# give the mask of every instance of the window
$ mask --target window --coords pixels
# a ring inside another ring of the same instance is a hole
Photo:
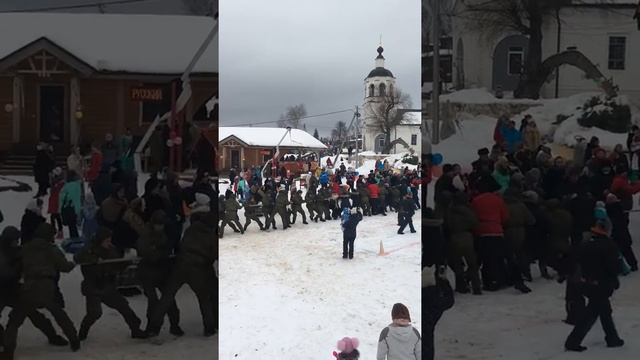
[[[382,136],[378,138],[378,145],[380,149],[381,147],[381,149],[385,147],[385,140],[383,136]]]
[[[390,84],[389,89],[389,93],[393,95],[394,91],[393,93],[393,84]]]
[[[373,97],[374,95],[374,91],[375,87],[372,83],[369,87],[369,97]]]
[[[524,60],[524,49],[521,47],[510,47],[508,54],[508,75],[520,75],[522,71]]]
[[[386,96],[386,85],[383,83],[381,83],[379,87],[379,95],[382,96]]]
[[[609,49],[608,68],[612,70],[625,70],[626,37],[622,36],[609,36]]]
[[[411,145],[417,145],[417,136],[418,138],[417,134],[412,134],[411,137]]]
[[[167,112],[171,110],[171,84],[146,84],[143,86],[147,86],[157,88],[159,87],[162,88],[162,100],[158,101],[147,101],[141,102],[141,123],[150,123],[154,121],[157,116],[162,116]]]

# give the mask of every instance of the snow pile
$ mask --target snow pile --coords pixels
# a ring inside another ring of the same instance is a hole
[[[584,93],[560,99],[550,99],[542,101],[542,106],[534,107],[516,116],[515,119],[518,120],[522,118],[527,114],[531,115],[538,126],[542,134],[551,137],[554,143],[563,145],[572,146],[576,143],[575,137],[579,135],[587,139],[593,136],[597,136],[600,140],[602,146],[609,148],[613,147],[617,144],[624,144],[626,140],[626,134],[622,134],[614,133],[594,127],[589,128],[580,126],[578,120],[586,113],[595,111],[600,112],[609,110],[609,107],[602,104],[597,105],[591,108],[585,108],[585,104],[595,97],[604,98],[605,94],[597,93]],[[640,111],[630,104],[626,96],[620,96],[612,100],[612,101],[620,105],[627,105],[631,106],[632,114],[632,122],[640,121]],[[564,118],[560,124],[557,123]]]
[[[224,238],[219,240],[220,262],[220,326],[224,339],[220,346],[219,359],[329,359],[338,339],[347,336],[357,337],[361,343],[359,348],[362,359],[374,359],[380,331],[391,322],[390,312],[394,303],[401,302],[409,308],[414,326],[421,331],[420,259],[420,216],[414,216],[415,234],[397,235],[397,215],[365,217],[358,226],[353,260],[342,260],[342,233],[339,220],[302,225],[299,217],[291,229],[281,231],[280,217],[276,216],[278,230],[262,231],[253,223],[244,235],[236,234],[226,227]],[[381,240],[388,256],[377,256]],[[238,215],[244,223],[243,209]]]
[[[375,154],[375,159],[366,159],[363,161],[363,165],[356,169],[357,173],[361,175],[366,175],[375,170],[376,159],[380,159],[383,163],[386,160],[393,169],[401,169],[408,168],[409,170],[413,170],[417,169],[417,165],[414,165],[402,162],[402,158],[410,154],[407,152],[403,152],[401,153],[388,155],[384,154]]]
[[[178,74],[184,71],[213,27],[214,21],[211,17],[191,16],[100,14],[29,13],[0,13],[0,34],[12,34],[4,37],[0,46],[0,58],[4,58],[25,46],[41,38],[46,38],[97,70],[147,73],[163,73]],[[214,73],[218,71],[218,38],[216,34],[192,72]]]
[[[493,131],[497,120],[487,116],[482,116],[472,117],[467,114],[461,114],[458,124],[458,128],[456,134],[436,145],[432,145],[432,152],[442,154],[444,163],[460,164],[466,170],[470,170],[470,164],[477,159],[477,150],[481,148],[485,147],[490,149],[493,144]]]
[[[303,130],[297,129],[291,129],[290,133],[286,135],[287,129],[283,128],[255,127],[219,127],[219,140],[220,142],[231,136],[233,136],[244,143],[250,146],[267,147],[273,148],[277,146],[280,139],[283,139],[280,145],[282,147],[321,149],[327,148],[324,144],[310,134]]]
[[[515,102],[522,103],[539,104],[540,102],[536,100],[524,99],[498,99],[490,92],[485,88],[478,88],[474,89],[467,89],[456,91],[452,93],[440,96],[440,101],[444,102],[448,101],[457,103],[478,104],[503,103]]]
[[[217,97],[213,97],[206,103],[207,117],[210,117],[215,107],[218,103],[218,99]]]

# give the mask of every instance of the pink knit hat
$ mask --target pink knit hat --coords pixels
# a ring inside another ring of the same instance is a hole
[[[354,350],[358,348],[359,344],[359,339],[355,338],[344,337],[344,338],[338,341],[337,346],[338,350],[345,353],[350,353]]]

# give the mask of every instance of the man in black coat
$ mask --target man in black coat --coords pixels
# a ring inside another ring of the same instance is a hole
[[[445,245],[445,240],[442,227],[443,227],[443,219],[436,217],[435,212],[430,208],[424,208],[423,213],[423,232],[422,240],[423,244],[422,255],[422,266],[444,265],[446,260]]]
[[[350,214],[348,219],[343,225],[343,259],[353,259],[354,247],[354,243],[356,236],[356,229],[358,224],[362,219],[362,213],[358,210],[354,211],[356,212]]]
[[[426,310],[423,316],[422,324],[423,330],[423,351],[424,359],[429,360],[434,360],[435,349],[434,342],[434,333],[435,327],[444,312],[454,306],[454,296],[453,291],[445,275],[444,267],[436,267],[436,274],[433,274],[431,269],[427,267],[423,268],[422,278],[422,302],[423,310]]]
[[[20,254],[21,248],[18,244],[20,237],[20,231],[14,227],[10,226],[5,228],[0,236],[0,290],[0,315],[5,307],[14,307],[19,298],[21,288],[20,279],[22,276],[22,263]],[[59,346],[68,346],[68,341],[56,333],[56,331],[52,324],[43,314],[36,310],[28,314],[30,321],[48,338],[49,344]],[[0,347],[4,347],[4,328],[0,324]]]
[[[612,317],[612,309],[609,299],[615,290],[619,288],[618,272],[619,268],[618,251],[615,244],[608,236],[608,231],[606,223],[599,221],[592,229],[592,238],[581,245],[578,254],[578,263],[581,270],[582,286],[583,292],[588,299],[588,304],[584,312],[580,315],[574,328],[565,343],[566,350],[581,352],[588,349],[580,344],[599,317],[605,334],[605,339],[608,347],[621,347],[625,343],[618,335]]]
[[[46,195],[48,189],[50,185],[50,174],[55,166],[55,162],[52,157],[49,153],[48,145],[44,144],[38,145],[34,166],[33,169],[35,180],[39,187],[37,193],[35,197],[40,197]]]
[[[413,225],[412,217],[415,213],[415,203],[412,197],[413,197],[411,193],[407,193],[404,197],[400,204],[401,221],[399,229],[397,233],[400,234],[404,234],[403,232],[407,225],[409,225],[410,231],[411,233],[415,233],[416,231]]]

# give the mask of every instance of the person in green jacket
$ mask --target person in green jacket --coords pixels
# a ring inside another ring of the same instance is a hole
[[[166,234],[166,225],[169,220],[165,212],[161,210],[157,210],[152,214],[150,223],[145,226],[138,241],[137,251],[140,258],[140,262],[137,269],[137,274],[142,286],[144,293],[148,300],[146,316],[147,316],[147,325],[151,320],[151,316],[159,301],[158,290],[161,294],[167,283],[167,279],[169,278],[173,264],[171,257],[172,249],[168,236]],[[170,333],[175,336],[181,336],[185,334],[179,325],[180,315],[179,310],[175,301],[174,301],[169,309],[167,314],[170,322]]]
[[[177,293],[184,284],[188,284],[195,293],[199,303],[204,326],[204,336],[211,336],[215,334],[217,327],[217,320],[215,310],[217,303],[217,287],[212,286],[216,281],[214,263],[217,258],[218,243],[216,243],[215,228],[217,224],[216,215],[212,212],[209,213],[198,213],[191,216],[192,225],[185,231],[180,251],[176,259],[176,264],[160,301],[153,313],[151,322],[148,327],[150,336],[157,336],[162,324],[162,320],[173,302]]]
[[[128,301],[118,291],[116,287],[116,275],[127,267],[127,262],[100,263],[101,262],[120,258],[120,252],[112,245],[112,231],[105,227],[101,227],[90,243],[74,256],[74,260],[81,265],[81,269],[84,279],[81,285],[82,294],[86,297],[86,314],[81,323],[78,336],[81,341],[86,340],[91,327],[102,315],[102,303],[114,309],[122,315],[130,329],[132,338],[143,339],[147,337],[140,327],[141,321],[130,307]]]
[[[499,193],[503,194],[508,187],[510,183],[509,165],[508,160],[504,159],[499,161],[495,165],[495,169],[491,176],[496,180],[500,187]]]
[[[275,208],[273,203],[272,192],[270,188],[264,185],[263,189],[258,192],[261,198],[262,204],[263,213],[265,217],[265,223],[264,230],[268,230],[270,226],[271,227],[276,230],[275,217],[274,219],[275,213]]]
[[[251,196],[245,205],[245,211],[244,213],[246,221],[245,222],[244,229],[245,233],[252,220],[256,222],[260,226],[260,230],[264,230],[264,225],[260,220],[257,213],[260,205],[256,203],[255,198]]]
[[[317,222],[321,215],[317,208],[317,196],[315,187],[309,187],[309,188],[305,196],[305,201],[307,205],[307,208],[309,212],[309,219]]]
[[[237,215],[238,210],[242,208],[242,205],[239,204],[234,195],[232,191],[228,190],[225,194],[225,206],[224,221],[219,231],[221,239],[224,233],[224,229],[225,225],[230,223],[234,224],[236,228],[238,228],[242,235],[244,232],[244,227],[240,224],[238,214]]]
[[[303,209],[302,204],[305,202],[302,197],[302,190],[295,191],[295,188],[292,188],[292,194],[291,198],[293,218],[291,222],[293,224],[295,223],[298,213],[302,214],[303,224],[309,224],[306,220],[306,215]]]
[[[323,185],[318,192],[318,209],[324,216],[324,220],[331,220],[330,206],[331,194],[331,189],[327,185]]]
[[[281,186],[276,197],[276,204],[275,209],[278,214],[281,218],[284,231],[290,227],[289,220],[288,207],[290,203],[289,201],[287,192],[284,186]]]
[[[78,227],[78,220],[81,214],[83,201],[82,200],[82,184],[78,175],[70,169],[67,174],[67,179],[59,195],[59,212],[62,216],[63,223],[69,227],[70,238],[79,238]]]
[[[455,274],[456,284],[456,291],[460,293],[469,293],[468,282],[470,279],[474,295],[478,295],[482,294],[479,273],[479,266],[475,249],[473,231],[478,224],[478,219],[469,204],[469,199],[466,193],[460,192],[453,195],[452,205],[446,210],[445,223],[447,227],[449,238],[449,250],[451,267]],[[463,260],[467,268],[465,272]]]
[[[5,332],[4,359],[12,360],[17,346],[17,333],[26,318],[32,313],[42,308],[47,309],[53,316],[67,338],[73,352],[80,349],[80,342],[74,324],[64,310],[61,303],[56,297],[56,281],[61,272],[68,273],[75,267],[74,263],[67,260],[64,254],[54,243],[56,231],[50,224],[42,223],[35,230],[33,240],[24,245],[22,251],[23,276],[24,282],[20,293],[18,302],[9,315],[9,320]]]

